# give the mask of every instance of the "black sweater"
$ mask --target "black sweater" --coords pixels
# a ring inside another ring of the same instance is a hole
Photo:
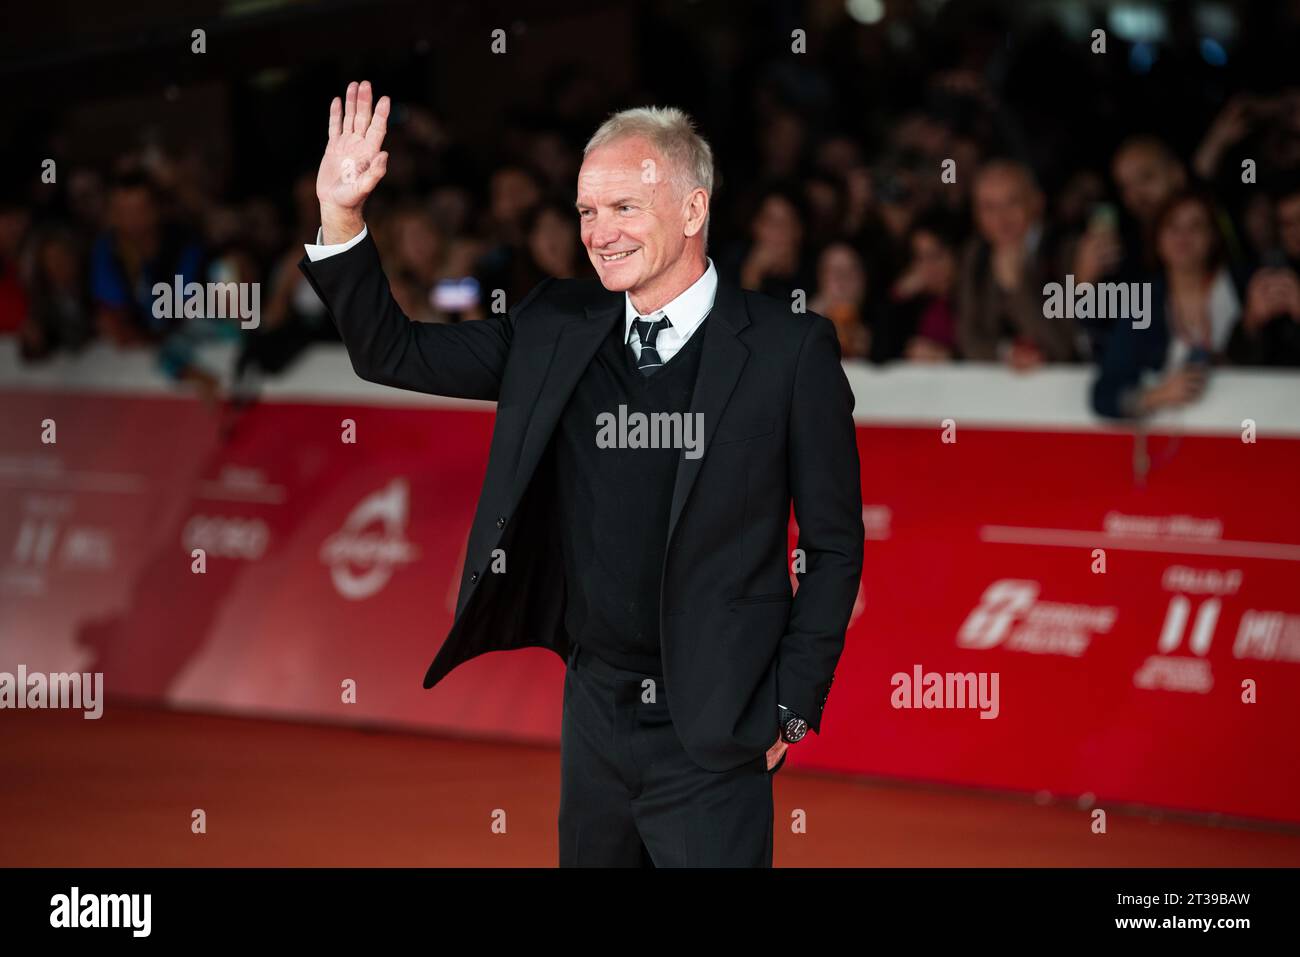
[[[585,370],[565,408],[554,437],[551,460],[559,509],[559,537],[565,565],[566,591],[565,625],[571,641],[615,666],[651,675],[662,675],[660,648],[660,591],[670,509],[681,448],[601,448],[597,444],[598,417],[608,413],[621,421],[619,405],[626,406],[626,414],[679,413],[683,421],[689,412],[704,336],[702,323],[682,348],[652,376],[638,371],[632,347],[624,341],[625,323],[619,320]]]

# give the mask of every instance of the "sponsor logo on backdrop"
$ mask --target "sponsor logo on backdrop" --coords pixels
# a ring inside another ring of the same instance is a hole
[[[1183,514],[1160,516],[1142,516],[1108,511],[1103,520],[1103,530],[1112,535],[1147,538],[1164,538],[1188,541],[1218,541],[1223,537],[1223,520],[1215,518],[1204,518]]]
[[[1117,608],[1045,601],[1039,599],[1040,583],[1032,580],[1001,579],[986,587],[979,604],[968,615],[957,636],[958,647],[985,649],[996,647],[1037,654],[1049,654],[1079,657],[1085,653],[1093,638],[1111,631],[1117,617]]]
[[[404,537],[409,514],[409,492],[406,478],[397,478],[383,488],[369,494],[354,508],[339,531],[329,537],[320,548],[320,560],[329,567],[332,582],[340,595],[349,600],[361,600],[372,597],[381,591],[399,566],[414,561],[419,550]]]
[[[1213,688],[1212,664],[1207,658],[1222,608],[1222,597],[1238,593],[1243,579],[1241,570],[1198,569],[1176,565],[1167,568],[1162,576],[1162,587],[1171,594],[1157,643],[1157,653],[1146,658],[1133,677],[1134,686],[1141,689],[1206,694]]]
[[[203,480],[199,483],[198,492],[199,497],[230,501],[239,501],[278,505],[286,503],[286,492],[284,487],[268,480],[263,469],[257,467],[228,464],[221,465],[220,471],[215,478]]]
[[[200,547],[210,557],[215,557],[255,561],[264,555],[269,539],[269,529],[262,519],[200,515],[193,515],[186,523],[182,532],[183,547],[188,552]]]
[[[72,495],[23,495],[19,507],[20,516],[15,536],[0,569],[0,592],[36,596],[46,593],[49,574],[63,572],[107,572],[113,569],[115,562],[114,540],[108,529],[70,520],[76,508]]]
[[[1243,613],[1233,648],[1233,658],[1300,663],[1300,616],[1277,611],[1262,611],[1251,609]]]

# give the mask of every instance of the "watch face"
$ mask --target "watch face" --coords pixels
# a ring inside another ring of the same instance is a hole
[[[807,722],[801,718],[796,717],[790,719],[785,726],[785,736],[788,742],[795,742],[801,739],[807,731]]]

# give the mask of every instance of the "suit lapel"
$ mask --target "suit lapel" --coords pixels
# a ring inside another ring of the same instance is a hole
[[[746,363],[750,351],[736,336],[749,323],[740,289],[719,281],[713,307],[703,329],[696,333],[705,335],[690,411],[702,414],[703,434],[703,453],[699,458],[689,459],[683,454],[678,463],[668,526],[667,543],[670,547],[673,533],[710,448],[716,427]]]
[[[616,321],[625,318],[625,296],[619,293],[602,296],[600,302],[587,306],[585,317],[575,317],[563,325],[558,332],[550,362],[541,382],[522,442],[515,475],[512,501],[517,503],[531,478],[560,417],[582,374]]]

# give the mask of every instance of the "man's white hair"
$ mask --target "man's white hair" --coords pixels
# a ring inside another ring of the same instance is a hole
[[[704,189],[711,199],[714,187],[714,166],[712,150],[707,141],[697,133],[692,118],[682,110],[672,107],[639,107],[621,111],[612,115],[597,129],[584,148],[584,157],[594,149],[627,137],[640,137],[650,142],[669,164],[668,178],[682,198],[697,187]],[[708,219],[707,215],[701,233],[702,239],[707,247]]]

